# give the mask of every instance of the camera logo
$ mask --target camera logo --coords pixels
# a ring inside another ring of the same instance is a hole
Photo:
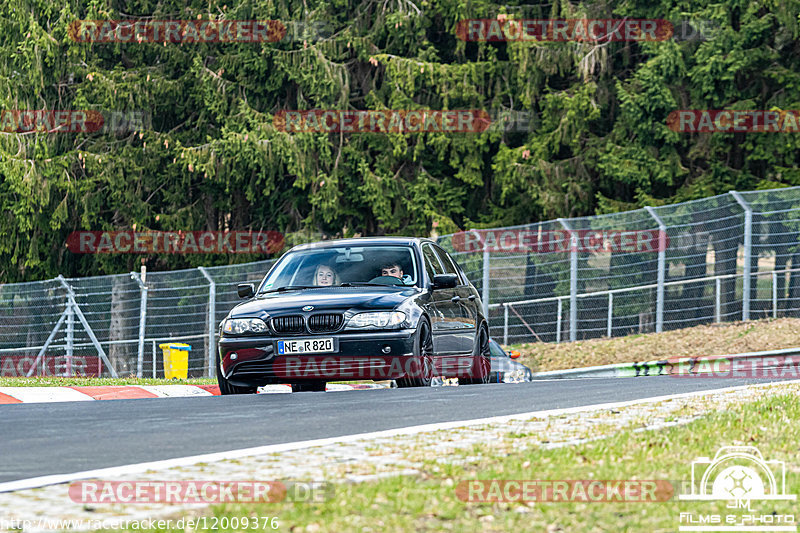
[[[775,460],[765,461],[761,453],[757,448],[748,446],[727,446],[719,449],[712,461],[706,457],[699,457],[692,462],[692,494],[679,495],[682,500],[796,500],[796,495],[786,495],[785,490],[785,463]]]
[[[707,457],[698,457],[691,464],[691,493],[679,495],[679,500],[709,501],[724,500],[731,502],[725,507],[733,512],[726,514],[700,514],[689,512],[680,512],[680,531],[798,531],[794,514],[758,514],[751,509],[751,502],[760,500],[785,501],[796,501],[796,495],[786,493],[786,470],[784,462],[776,460],[765,460],[757,448],[750,446],[726,446],[720,448],[712,460]]]

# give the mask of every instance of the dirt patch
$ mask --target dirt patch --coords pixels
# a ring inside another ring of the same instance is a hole
[[[780,318],[753,321],[705,325],[659,333],[631,335],[625,337],[596,339],[559,344],[543,343],[534,343],[515,345],[511,347],[521,352],[522,356],[519,361],[537,371],[546,371],[618,363],[645,361],[687,356],[714,355],[800,347],[800,318]]]

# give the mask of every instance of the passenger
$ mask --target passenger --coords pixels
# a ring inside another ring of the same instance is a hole
[[[390,276],[398,278],[402,280],[404,275],[401,267],[396,263],[388,263],[381,266],[381,276]]]
[[[317,266],[314,276],[314,281],[317,286],[333,286],[339,284],[339,278],[337,273],[329,265],[321,264]]]

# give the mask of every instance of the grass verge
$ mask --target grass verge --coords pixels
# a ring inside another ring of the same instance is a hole
[[[699,456],[713,457],[720,446],[743,445],[758,447],[766,460],[780,460],[786,463],[786,493],[800,494],[800,457],[798,453],[800,438],[800,397],[791,393],[769,396],[700,418],[688,424],[654,431],[640,431],[630,428],[598,441],[553,449],[533,448],[502,455],[480,446],[454,453],[444,463],[430,457],[423,476],[399,476],[366,483],[337,485],[335,495],[326,502],[302,504],[296,503],[219,505],[211,508],[211,515],[220,518],[277,516],[278,531],[309,532],[336,531],[590,531],[677,531],[681,512],[728,514],[724,502],[692,502],[673,500],[656,503],[474,503],[460,500],[455,491],[460,481],[473,480],[690,480],[691,462]],[[797,501],[754,501],[752,515],[795,514]],[[525,439],[525,435],[514,435],[509,438]]]
[[[594,339],[561,344],[539,343],[512,345],[512,349],[520,350],[522,356],[518,361],[538,371],[556,370],[619,363],[636,362],[688,356],[715,355],[800,347],[800,318],[780,318],[744,322],[704,325],[658,333],[636,334],[623,337]]]

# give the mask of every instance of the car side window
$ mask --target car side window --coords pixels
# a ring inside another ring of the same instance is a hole
[[[453,262],[461,278],[464,285],[469,285],[470,281],[465,272],[459,263],[451,256],[450,257],[450,258]]]
[[[426,271],[432,281],[435,275],[445,273],[440,263],[436,253],[431,245],[423,245],[422,249]]]
[[[461,277],[457,268],[447,253],[443,249],[436,247],[436,251],[445,270],[445,273],[450,274],[455,274],[459,280],[459,284],[463,284],[463,281]]]

